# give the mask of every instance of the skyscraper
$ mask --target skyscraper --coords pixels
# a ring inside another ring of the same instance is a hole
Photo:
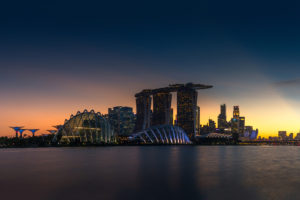
[[[190,138],[194,137],[196,133],[197,119],[197,91],[195,90],[213,88],[209,85],[198,84],[188,83],[186,84],[174,84],[167,87],[150,90],[151,89],[144,90],[136,94],[135,95],[136,99],[137,111],[136,118],[137,116],[135,131],[139,131],[148,128],[152,125],[172,124],[173,123],[171,111],[171,92],[177,92],[177,114],[176,125],[184,129],[187,133]],[[152,116],[151,113],[151,97],[153,94],[153,99],[154,103]]]
[[[185,86],[187,87],[182,87],[178,89],[177,96],[177,125],[185,130],[189,137],[192,138],[195,136],[196,132],[196,120],[197,100],[197,91],[192,87]]]
[[[234,106],[233,109],[233,118],[238,120],[240,115],[239,106]]]
[[[117,106],[118,107],[110,108],[108,110],[108,118],[110,123],[113,128],[116,135],[123,136],[127,136],[133,132],[134,131],[135,123],[135,116],[131,107],[127,107]]]
[[[136,104],[137,116],[135,128],[136,131],[143,130],[150,127],[151,113],[151,99],[150,95],[142,95],[136,97]]]
[[[233,118],[231,120],[231,127],[232,133],[234,133],[238,134],[239,132],[239,113],[240,115],[239,110],[239,106],[234,106],[233,109]]]
[[[172,97],[171,93],[167,92],[159,92],[154,94],[153,95],[153,108],[152,125],[165,125],[170,124],[171,107],[171,103]]]
[[[239,110],[239,106],[234,106],[233,109],[233,118],[231,120],[231,129],[233,140],[234,140],[236,144],[237,143],[239,138],[239,114],[240,116]]]
[[[239,117],[239,124],[238,129],[239,127],[239,132],[241,135],[242,137],[244,135],[245,129],[245,117]]]
[[[242,136],[243,136],[245,129],[245,117],[240,116],[240,113],[239,106],[234,106],[233,109],[233,117],[231,121],[231,128],[233,133],[237,133],[241,135]]]
[[[224,130],[228,126],[226,114],[226,105],[224,104],[223,103],[220,107],[220,113],[218,117],[218,128],[222,130]]]

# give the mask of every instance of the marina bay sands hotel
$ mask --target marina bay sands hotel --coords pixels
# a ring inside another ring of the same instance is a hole
[[[143,90],[135,95],[136,99],[137,115],[135,130],[138,131],[146,129],[151,126],[162,125],[167,125],[172,123],[170,119],[171,113],[171,106],[172,96],[171,92],[177,92],[177,126],[183,128],[190,138],[194,138],[196,131],[196,120],[197,98],[198,93],[197,90],[202,89],[206,89],[211,88],[214,86],[199,84],[188,83],[186,84],[179,84],[169,85],[169,87],[160,88],[156,89],[147,89]],[[153,96],[153,114],[151,111],[151,103],[152,99],[151,96]]]

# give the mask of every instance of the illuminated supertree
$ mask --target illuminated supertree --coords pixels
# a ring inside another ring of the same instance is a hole
[[[62,125],[54,125],[56,126],[51,126],[55,128],[56,128],[56,134],[55,134],[53,139],[52,142],[56,142],[57,140],[57,132],[64,126]],[[51,133],[51,132],[50,131],[50,133]]]
[[[9,127],[15,130],[14,131],[16,132],[16,138],[18,138],[18,134],[19,132],[23,127],[24,126],[21,126],[17,127]]]
[[[21,139],[23,136],[23,132],[28,129],[19,129],[20,137]]]
[[[35,133],[40,129],[27,129],[32,132],[32,137],[36,136],[35,135]]]

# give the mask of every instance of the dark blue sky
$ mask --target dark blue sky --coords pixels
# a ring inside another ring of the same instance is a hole
[[[8,1],[1,5],[0,15],[1,19],[1,54],[8,58],[21,55],[25,57],[34,56],[37,52],[47,59],[47,55],[69,58],[75,55],[79,59],[86,59],[97,60],[100,51],[102,56],[119,56],[130,57],[136,60],[156,60],[173,64],[182,64],[189,60],[196,60],[206,63],[215,62],[217,56],[220,63],[233,58],[241,49],[261,60],[265,61],[268,69],[281,62],[287,62],[295,70],[296,60],[299,53],[299,35],[300,31],[299,22],[299,4],[295,2],[257,1],[197,1],[193,2],[185,1]]]
[[[20,103],[34,109],[34,105],[29,104],[35,96],[40,101],[53,98],[56,105],[84,95],[95,100],[83,104],[93,106],[97,99],[102,98],[103,107],[109,101],[104,88],[108,88],[112,91],[111,98],[116,99],[123,98],[134,104],[133,94],[141,89],[158,87],[177,82],[196,82],[212,84],[216,87],[209,92],[202,92],[201,102],[214,102],[217,110],[219,103],[244,104],[249,106],[259,104],[257,99],[265,99],[265,103],[279,96],[287,101],[300,102],[299,88],[300,56],[300,4],[296,1],[98,1],[21,1],[11,0],[0,4],[0,91],[4,97],[2,106],[13,110],[15,105]],[[46,106],[53,106],[50,101]],[[100,94],[95,96],[93,90]],[[113,101],[116,105],[120,101]],[[208,111],[203,114],[210,115]],[[72,108],[76,107],[79,101]]]
[[[208,65],[218,70],[225,71],[238,68],[245,68],[239,62],[245,62],[245,57],[251,57],[263,64],[257,68],[279,80],[283,79],[296,78],[294,72],[298,72],[299,56],[299,38],[300,28],[299,3],[295,2],[257,1],[150,1],[8,1],[1,5],[0,16],[1,34],[1,47],[0,47],[2,62],[18,62],[34,68],[41,63],[50,60],[57,63],[71,61],[110,64],[115,66],[110,70],[122,70],[123,66],[116,64],[116,60],[125,60],[130,63],[135,62],[141,70],[162,70],[162,68],[167,72],[171,68],[179,71],[183,66],[192,70],[196,68],[206,71]],[[53,71],[56,67],[63,71],[73,67],[70,63],[63,66],[51,65]],[[135,67],[127,67],[126,72],[134,71]],[[282,67],[287,68],[293,72],[282,71]],[[146,62],[146,66],[141,66]]]

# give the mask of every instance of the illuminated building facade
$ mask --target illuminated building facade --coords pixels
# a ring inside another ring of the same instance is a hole
[[[170,124],[171,118],[170,120],[171,112],[171,103],[172,97],[171,93],[167,92],[160,92],[153,94],[153,110],[152,121],[152,125],[159,125]]]
[[[226,105],[224,104],[223,103],[220,107],[220,113],[218,117],[218,128],[221,130],[223,130],[228,127],[226,112]]]
[[[131,107],[127,107],[117,106],[118,107],[109,108],[108,111],[108,119],[110,124],[114,130],[115,135],[120,136],[128,136],[128,135],[133,133],[135,125],[135,116]]]
[[[207,85],[189,83],[185,84],[179,84],[169,85],[169,87],[162,88],[150,90],[144,90],[139,93],[135,95],[136,99],[137,111],[136,118],[137,116],[135,131],[143,130],[150,127],[150,125],[156,125],[173,124],[173,120],[170,119],[172,115],[171,112],[171,92],[177,92],[177,108],[176,125],[184,129],[190,138],[195,137],[197,126],[197,90],[202,89],[207,89],[213,87]],[[151,95],[153,95],[153,114],[151,119]],[[200,113],[198,118],[200,119]]]
[[[245,117],[241,117],[240,114],[239,106],[234,106],[233,109],[233,118],[231,120],[231,127],[232,133],[237,134],[238,134],[243,137],[244,136],[245,128]]]
[[[238,120],[240,115],[239,106],[234,106],[233,109],[233,118]]]
[[[86,109],[83,113],[78,111],[75,116],[71,115],[69,120],[65,120],[64,125],[60,127],[57,133],[54,138],[54,142],[57,142],[65,144],[75,143],[106,144],[116,143],[115,136],[113,130],[108,121],[101,113],[95,113],[92,109],[89,113]]]
[[[235,118],[232,118],[231,121],[230,125],[231,123],[231,132],[234,133],[239,133],[239,120]]]
[[[254,130],[253,127],[254,126],[245,126],[243,137],[246,138],[251,139],[249,140],[253,140],[257,139],[258,133],[258,129]]]
[[[239,126],[238,124],[239,132],[242,136],[243,135],[245,131],[245,117],[239,117]]]
[[[177,126],[167,125],[161,125],[157,126],[151,126],[150,128],[143,130],[140,131],[131,135],[129,138],[130,141],[139,143],[144,144],[190,144],[191,142],[189,138],[183,129]]]
[[[184,87],[186,88],[181,88],[177,93],[177,125],[185,130],[189,137],[191,138],[195,136],[196,132],[196,119],[197,99],[197,92],[195,89],[188,87]]]

